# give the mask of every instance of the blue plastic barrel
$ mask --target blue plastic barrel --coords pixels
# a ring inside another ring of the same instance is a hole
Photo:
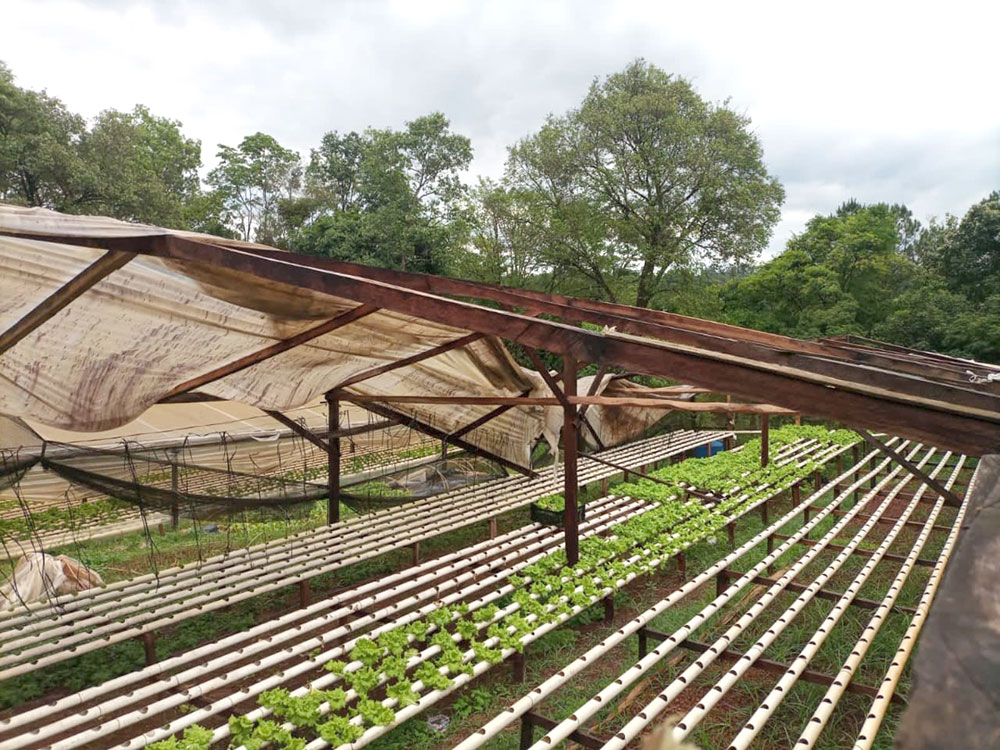
[[[716,440],[707,445],[699,445],[694,450],[694,456],[697,458],[702,458],[709,457],[724,450],[724,442],[721,440]]]

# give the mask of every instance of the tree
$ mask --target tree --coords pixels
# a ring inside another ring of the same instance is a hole
[[[654,303],[668,271],[694,260],[738,261],[752,258],[764,247],[778,218],[784,190],[764,166],[760,144],[749,128],[749,120],[724,106],[704,102],[687,82],[638,59],[622,72],[594,82],[581,106],[562,117],[550,117],[540,131],[511,148],[506,176],[509,186],[533,194],[539,231],[545,232],[549,252],[545,260],[588,277],[602,296],[646,306]]]
[[[84,173],[84,164],[79,152],[79,141],[85,130],[85,122],[83,118],[67,110],[61,101],[46,94],[22,89],[15,84],[13,75],[7,66],[0,62],[0,200],[28,206],[38,206],[61,210],[71,210],[78,197]]]
[[[813,337],[847,333],[869,333],[891,313],[895,298],[911,286],[917,274],[917,267],[907,256],[913,233],[908,229],[904,235],[899,227],[913,218],[904,207],[879,204],[864,206],[852,201],[830,216],[817,216],[808,222],[806,230],[790,240],[784,252],[747,277],[730,283],[724,295],[726,315],[735,323],[801,337]]]
[[[491,180],[482,179],[469,193],[467,214],[470,230],[470,246],[466,252],[456,254],[450,270],[454,275],[474,280],[517,287],[530,287],[542,270],[540,240],[533,223],[524,214],[530,208],[516,191],[509,190]]]
[[[815,261],[804,248],[790,246],[786,251],[751,275],[729,283],[722,292],[725,317],[728,322],[752,328],[805,338],[812,338],[857,332],[856,321],[858,303],[851,295],[844,291],[834,270]]]
[[[428,272],[441,272],[448,264],[450,255],[463,239],[464,223],[458,209],[463,191],[458,174],[469,166],[473,152],[467,137],[452,133],[447,119],[439,112],[408,122],[402,131],[369,129],[362,133],[328,133],[312,154],[306,173],[306,192],[311,203],[288,206],[287,215],[300,222],[290,244],[298,251],[381,266]]]
[[[111,216],[130,221],[136,221],[171,227],[185,227],[186,204],[196,199],[200,189],[198,170],[201,165],[201,146],[199,141],[187,138],[180,132],[181,122],[155,116],[145,106],[137,105],[131,113],[107,110],[98,115],[91,129],[81,138],[80,151],[86,166],[86,176],[83,190],[78,199],[79,208],[88,212]]]
[[[266,243],[274,243],[281,239],[278,233],[280,223],[278,211],[280,200],[293,198],[301,179],[300,156],[295,152],[283,147],[271,136],[259,132],[245,138],[236,148],[220,144],[218,155],[220,162],[208,175],[208,183],[220,192],[226,209],[229,222],[244,240],[254,239]]]
[[[981,301],[1000,288],[1000,191],[994,191],[988,197],[971,207],[959,223],[954,224],[944,237],[938,253],[938,262],[941,272],[951,288],[976,301]]]

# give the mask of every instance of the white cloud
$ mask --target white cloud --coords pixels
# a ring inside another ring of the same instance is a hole
[[[185,132],[203,140],[205,161],[211,163],[217,143],[236,143],[246,134],[264,130],[305,154],[326,131],[397,125],[435,109],[447,113],[455,129],[471,137],[476,153],[473,174],[499,175],[508,145],[537,128],[547,113],[564,111],[580,102],[592,78],[616,71],[637,56],[691,79],[705,98],[723,100],[750,116],[764,145],[766,161],[786,186],[787,202],[771,251],[815,213],[831,211],[846,198],[906,203],[921,217],[959,212],[1000,184],[1000,97],[996,97],[994,36],[1000,17],[995,3],[719,3],[505,1],[501,2],[284,2],[265,0],[154,0],[126,3],[109,0],[4,0],[0,55],[26,87],[45,88],[88,117],[107,107],[128,109],[138,102],[184,122]]]

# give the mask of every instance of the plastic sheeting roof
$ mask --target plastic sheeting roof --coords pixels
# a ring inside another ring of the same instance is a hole
[[[103,279],[0,357],[0,413],[24,418],[38,430],[106,432],[112,437],[169,393],[190,380],[300,334],[357,307],[358,303],[212,266],[139,255]],[[352,376],[456,341],[470,331],[379,309],[337,329],[197,389],[201,392],[261,409],[287,411],[318,401],[324,393]],[[348,386],[347,391],[362,395],[399,394],[497,396],[550,395],[544,381],[519,367],[498,337],[484,337],[463,346]],[[104,255],[103,249],[0,236],[0,332],[9,328]],[[0,229],[99,238],[162,233],[158,228],[139,226],[105,218],[68,216],[44,210],[0,206]],[[465,440],[523,466],[530,465],[530,446],[542,431],[545,407],[520,407],[508,410],[466,436]],[[407,406],[418,419],[446,432],[457,431],[493,409],[487,405]],[[623,436],[605,435],[611,445]],[[637,419],[638,430],[650,420]]]
[[[494,336],[578,358],[674,379],[708,389],[976,454],[1000,446],[1000,384],[987,379],[991,366],[972,368],[974,379],[951,363],[810,342],[654,310],[294,255],[257,245],[91,217],[66,216],[49,210],[0,207],[0,410],[66,428],[96,430],[122,424],[165,396],[206,384],[217,367],[227,373],[201,390],[268,409],[293,409],[377,366],[410,359],[408,365],[351,386],[354,395],[472,396],[510,398],[537,388]],[[531,436],[537,433],[543,409],[522,406],[508,410],[464,440],[524,465]],[[485,404],[443,406],[405,408],[442,434],[452,433],[491,411]],[[234,368],[243,358],[259,359],[263,350],[288,349],[237,373]],[[334,331],[338,314],[357,321]],[[438,355],[415,364],[412,360],[430,352]],[[456,348],[439,354],[442,344]]]

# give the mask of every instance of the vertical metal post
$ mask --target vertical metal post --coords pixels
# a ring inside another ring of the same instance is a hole
[[[520,734],[519,750],[527,750],[534,743],[534,736],[533,729],[534,727],[530,713],[523,715],[521,719]]]
[[[337,434],[340,428],[339,409],[339,400],[331,393],[327,393],[326,398],[328,409],[328,424],[329,432],[327,440],[328,466],[328,525],[340,521],[340,478],[341,450],[340,439]]]
[[[579,560],[578,544],[578,486],[577,463],[577,410],[574,404],[564,408],[563,434],[564,472],[564,517],[565,545],[568,565],[574,566]],[[577,362],[571,355],[565,355],[563,359],[562,385],[565,396],[571,398],[577,396]]]
[[[769,415],[763,414],[761,417],[761,467],[766,467],[769,462]]]
[[[734,431],[736,427],[735,420],[735,416],[732,412],[726,413],[726,431]],[[724,440],[724,446],[725,450],[732,450],[735,446],[735,439],[731,436],[727,436]],[[726,399],[727,404],[731,403],[732,398],[731,394],[727,394]]]
[[[179,524],[179,505],[178,501],[179,483],[179,469],[176,463],[177,459],[176,452],[172,456],[173,463],[171,465],[171,487],[173,495],[171,502],[171,528],[176,529]]]

